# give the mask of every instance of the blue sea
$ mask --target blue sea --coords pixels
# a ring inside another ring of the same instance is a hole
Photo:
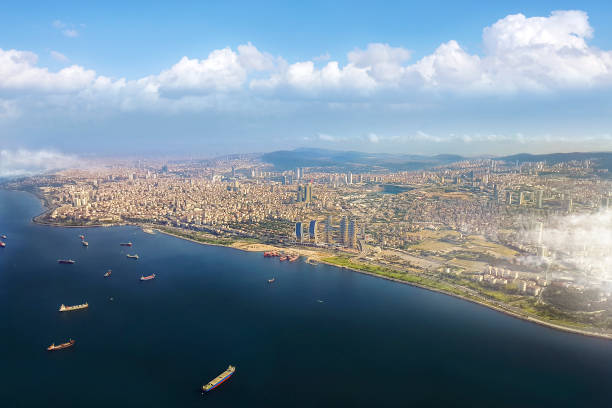
[[[0,234],[7,234],[6,248],[0,248],[0,407],[470,407],[612,407],[612,341],[574,335],[528,323],[463,300],[326,265],[311,265],[300,261],[289,263],[234,249],[202,245],[161,234],[146,234],[136,227],[62,228],[32,224],[31,218],[44,210],[39,200],[26,192],[0,191]],[[202,396],[201,387],[231,365],[237,366],[235,375],[215,390]],[[74,348],[47,353],[46,346],[73,338]],[[58,313],[59,304],[71,305],[88,302],[89,310]],[[58,265],[59,258],[74,258],[75,265]],[[157,274],[153,281],[139,282],[140,275]],[[85,234],[89,247],[82,246],[78,235]],[[126,258],[126,253],[138,253],[140,260]],[[135,243],[132,248],[118,246],[127,240]],[[112,277],[102,277],[111,268]]]

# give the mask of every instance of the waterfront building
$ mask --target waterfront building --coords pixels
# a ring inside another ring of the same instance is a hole
[[[347,236],[348,234],[348,247],[353,248],[357,247],[357,224],[356,220],[350,220],[348,227]]]
[[[311,241],[316,243],[318,241],[317,230],[317,220],[311,220],[309,224],[309,231],[310,239]]]
[[[330,216],[328,216],[325,222],[325,240],[328,244],[332,242],[332,217]]]
[[[303,240],[303,227],[302,222],[296,222],[295,225],[295,232],[296,240],[301,243]]]
[[[348,220],[346,216],[345,216],[341,218],[340,227],[340,243],[345,246],[348,246],[349,237],[348,232]]]

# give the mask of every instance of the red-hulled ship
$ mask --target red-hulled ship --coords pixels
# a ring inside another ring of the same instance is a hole
[[[6,245],[4,242],[0,241],[0,247],[4,248]]]
[[[288,258],[288,256],[284,255],[279,257],[279,261],[286,261]]]
[[[145,281],[154,279],[157,276],[154,274],[147,276],[141,276],[140,281]]]
[[[110,277],[112,272],[113,271],[109,269],[104,275],[104,277]]]
[[[80,235],[79,237],[82,241],[83,239],[84,241],[85,237],[84,235]]]
[[[289,256],[288,260],[291,262],[295,262],[298,258],[299,260],[299,255],[291,255],[293,256]]]

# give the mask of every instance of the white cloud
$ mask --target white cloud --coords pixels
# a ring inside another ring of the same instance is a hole
[[[323,133],[320,133],[317,135],[320,140],[325,141],[333,142],[337,140],[337,138],[331,135]]]
[[[217,91],[222,92],[239,89],[245,82],[247,73],[245,67],[240,64],[238,55],[229,48],[224,48],[210,53],[207,58],[201,60],[184,57],[176,64],[168,70],[161,72],[158,76],[151,78],[152,82],[157,83],[161,92],[198,93],[207,93]]]
[[[74,65],[64,68],[57,72],[51,72],[46,68],[40,68],[36,66],[38,58],[36,54],[27,51],[9,50],[4,50],[0,49],[0,91],[17,91],[26,93],[31,92],[37,93],[42,92],[49,92],[66,93],[79,91],[91,84],[95,78],[96,74],[91,70],[87,70],[80,66]]]
[[[373,133],[369,133],[367,136],[368,140],[372,143],[379,143],[381,139],[377,134]]]
[[[78,37],[79,33],[78,30],[75,29],[72,24],[68,24],[60,20],[55,20],[52,22],[52,26],[60,31],[63,35],[67,37],[72,38]],[[81,23],[80,27],[85,27],[85,25]]]
[[[32,151],[30,150],[21,149],[19,150],[0,150],[0,177],[4,177],[23,176],[44,173],[52,170],[63,169],[77,166],[81,163],[77,157],[47,150]]]
[[[600,278],[612,279],[610,268],[612,261],[612,235],[610,231],[612,227],[612,210],[603,210],[595,213],[577,214],[551,217],[543,227],[541,237],[538,227],[526,231],[526,238],[537,244],[542,245],[555,254],[555,262],[562,262],[565,266],[573,265],[577,272],[587,272]]]
[[[50,52],[51,57],[56,60],[60,62],[68,62],[69,60],[65,55],[59,52],[52,50]]]
[[[314,62],[323,62],[327,61],[331,59],[331,55],[327,52],[325,53],[320,55],[312,58]]]
[[[409,64],[411,54],[408,49],[381,43],[368,44],[364,49],[356,48],[348,53],[346,65],[332,59],[319,66],[321,61],[330,59],[328,53],[312,60],[288,63],[281,57],[262,52],[250,43],[214,50],[202,60],[185,56],[167,70],[134,80],[107,78],[79,65],[72,65],[55,72],[37,65],[37,55],[28,51],[0,49],[0,96],[15,103],[11,106],[22,111],[27,110],[28,96],[37,95],[36,109],[49,105],[62,108],[71,105],[75,109],[160,110],[168,113],[182,110],[239,109],[249,104],[256,107],[264,97],[270,103],[290,105],[292,101],[322,102],[331,109],[380,104],[394,108],[426,105],[433,100],[426,97],[440,90],[463,95],[467,93],[486,94],[521,92],[598,89],[612,85],[612,51],[601,50],[588,44],[594,33],[583,11],[557,11],[546,17],[527,17],[521,14],[506,16],[483,30],[483,51],[481,55],[469,53],[454,39],[442,44],[432,53]],[[74,25],[57,20],[52,25],[59,30],[73,30]],[[50,54],[59,61],[66,62],[67,58],[56,50]],[[441,138],[432,136],[433,142]]]
[[[78,37],[79,33],[76,29],[65,29],[61,31],[63,35],[67,37],[72,38]]]

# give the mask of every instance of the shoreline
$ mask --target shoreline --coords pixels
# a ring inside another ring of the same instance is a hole
[[[603,339],[612,340],[612,333],[601,333],[589,331],[553,323],[527,315],[523,315],[489,303],[458,294],[427,286],[412,282],[407,281],[357,269],[346,266],[340,266],[323,260],[319,258],[314,261],[341,269],[347,269],[359,273],[419,288],[464,300],[493,310],[513,318],[528,322],[534,323],[543,327],[574,334]],[[45,210],[39,215],[32,217],[32,222],[41,225],[54,227],[79,228],[113,227],[118,226],[134,226],[139,228],[144,231],[146,229],[164,234],[170,236],[203,245],[217,246],[249,252],[260,252],[270,250],[288,251],[292,250],[307,258],[308,264],[312,260],[312,256],[306,256],[299,251],[293,248],[284,248],[266,244],[246,243],[248,247],[242,247],[238,245],[240,241],[228,245],[216,243],[200,241],[159,229],[149,224],[125,223],[104,224],[92,225],[64,225],[57,223],[42,222],[38,219],[54,209],[49,208],[45,198],[30,191],[20,190],[31,194],[40,199]],[[256,249],[248,249],[249,244],[258,248]]]

